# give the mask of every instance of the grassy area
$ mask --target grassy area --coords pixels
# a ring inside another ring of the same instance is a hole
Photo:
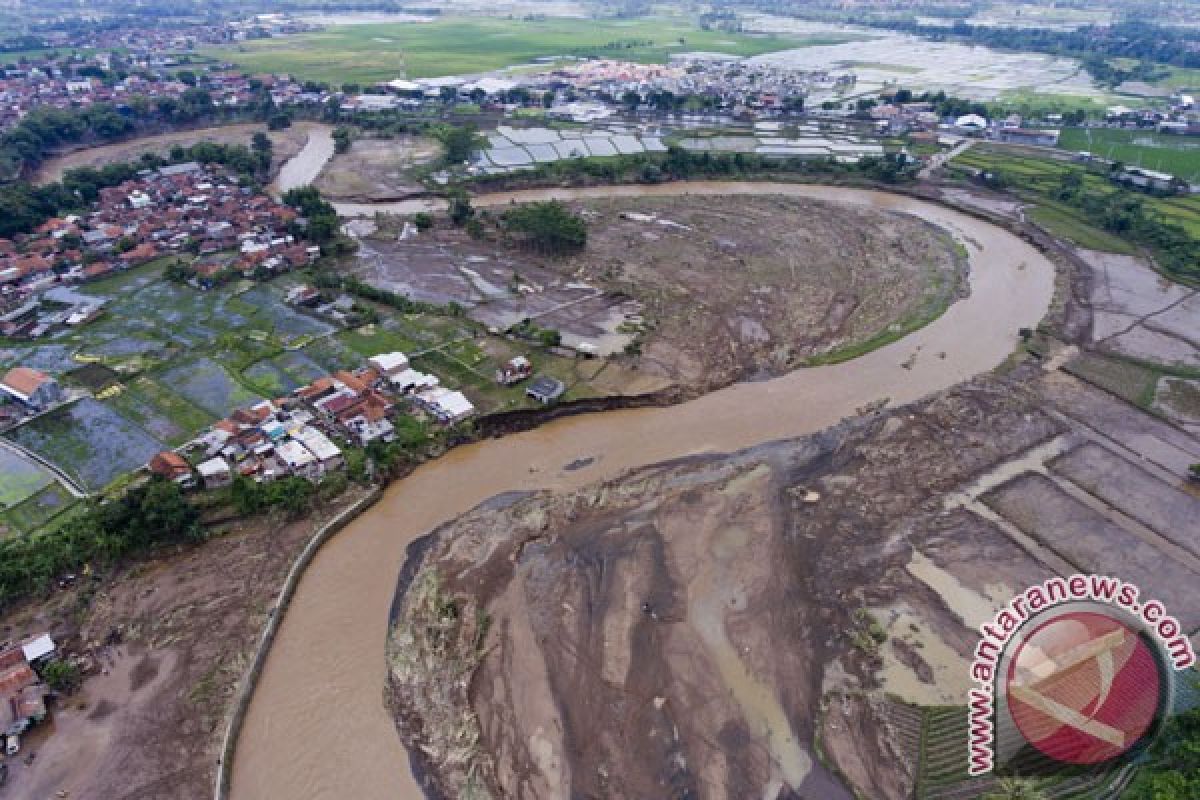
[[[53,476],[41,466],[6,448],[0,448],[0,509],[9,508],[19,505],[54,481]]]
[[[1105,129],[1074,128],[1063,130],[1058,145],[1068,151],[1088,151],[1108,159],[1173,174],[1191,181],[1200,181],[1200,142],[1191,137],[1140,131]]]
[[[958,156],[951,162],[951,166],[1000,173],[1008,177],[1011,191],[1038,207],[1030,211],[1031,218],[1046,225],[1051,231],[1083,246],[1123,253],[1133,252],[1136,248],[1121,238],[1088,223],[1082,216],[1080,211],[1057,202],[1053,196],[1061,187],[1064,176],[1073,171],[1084,171],[1084,188],[1088,193],[1105,195],[1118,191],[1102,166],[1089,167],[1065,157],[1065,152],[1057,158],[1029,153],[1005,150],[979,145]],[[1180,225],[1193,237],[1200,237],[1200,197],[1194,195],[1166,197],[1140,195],[1147,213],[1168,222]]]
[[[1156,85],[1174,89],[1189,90],[1200,90],[1200,69],[1179,67],[1164,67],[1169,73],[1167,77],[1161,80],[1155,81]]]
[[[1083,247],[1102,251],[1132,255],[1138,252],[1135,246],[1115,235],[1089,224],[1072,209],[1066,206],[1048,201],[1042,201],[1026,211],[1028,218],[1058,237],[1071,241]]]
[[[73,506],[76,502],[74,497],[62,484],[55,482],[24,501],[0,514],[0,523],[23,533],[30,533],[40,528]]]
[[[703,31],[690,21],[670,18],[643,18],[626,20],[552,19],[531,21],[494,18],[449,18],[427,23],[407,23],[337,27],[321,32],[254,41],[206,51],[212,57],[229,60],[251,71],[290,73],[304,78],[340,84],[346,82],[370,83],[402,76],[417,78],[490,71],[551,56],[611,57],[648,63],[664,63],[671,53],[690,51],[717,51],[746,56],[808,45],[836,43],[857,38],[851,35],[829,34],[802,37],[755,36],[717,31]]]
[[[1039,92],[1031,88],[1020,88],[1001,92],[995,107],[1009,111],[1016,110],[1028,116],[1034,116],[1046,113],[1072,111],[1080,109],[1094,112],[1103,110],[1118,100],[1115,96],[1102,96],[1098,97],[1073,94]]]

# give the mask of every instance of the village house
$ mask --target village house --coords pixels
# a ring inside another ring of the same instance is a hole
[[[441,423],[449,425],[455,424],[468,418],[475,413],[474,407],[462,392],[453,390],[443,387],[437,387],[417,393],[414,398],[418,406]]]
[[[232,471],[227,461],[219,456],[202,462],[197,465],[197,470],[205,489],[213,489],[227,486],[232,483]]]
[[[527,396],[544,405],[552,404],[562,397],[566,390],[565,384],[557,379],[542,375],[534,379],[526,389]]]
[[[43,634],[26,640],[19,645],[0,648],[0,731],[9,737],[17,737],[45,718],[47,712],[45,700],[50,691],[32,667],[53,655],[55,646],[50,636]]]
[[[51,377],[40,371],[23,366],[11,369],[0,380],[0,391],[13,398],[32,411],[43,411],[63,400],[63,394],[57,382]]]
[[[150,472],[185,488],[189,488],[195,485],[195,479],[190,465],[184,458],[174,451],[163,451],[152,457],[147,467]]]
[[[505,363],[501,368],[496,371],[496,382],[505,386],[513,386],[529,377],[532,373],[532,365],[526,356],[517,356]]]

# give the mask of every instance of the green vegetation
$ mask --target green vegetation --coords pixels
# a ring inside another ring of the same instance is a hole
[[[283,202],[299,211],[307,220],[306,236],[314,242],[324,247],[337,238],[340,228],[337,213],[333,206],[322,198],[318,190],[310,185],[290,190],[283,195]]]
[[[867,654],[875,654],[888,637],[886,630],[866,608],[859,608],[854,611],[853,616],[854,627],[851,633],[851,642],[857,649]]]
[[[82,672],[78,664],[60,659],[56,659],[46,664],[42,671],[42,677],[48,686],[57,693],[72,693],[82,682]]]
[[[1131,247],[1143,247],[1152,252],[1161,268],[1174,279],[1186,282],[1200,280],[1200,198],[1135,192],[1120,187],[1111,178],[1107,166],[1075,163],[1065,156],[1057,158],[977,146],[954,158],[951,167],[966,167],[993,188],[1007,189],[1042,209],[1031,211],[1031,218],[1049,223],[1051,232],[1086,246],[1097,246],[1120,252],[1129,252]]]
[[[167,544],[202,540],[204,533],[199,523],[199,514],[184,498],[178,486],[162,479],[153,480],[103,504],[93,504],[82,514],[71,518],[55,530],[29,536],[15,537],[0,541],[0,607],[6,607],[20,598],[47,588],[54,579],[64,573],[94,562],[105,564]]]
[[[1059,142],[1059,147],[1072,152],[1086,151],[1111,160],[1169,173],[1193,182],[1200,182],[1200,142],[1191,137],[1151,132],[1113,129],[1070,128],[1062,131]]]
[[[298,514],[308,509],[316,492],[316,488],[313,483],[302,477],[290,476],[264,483],[258,483],[239,474],[235,477],[230,490],[230,498],[235,509],[241,515],[257,514],[272,508],[279,508],[292,515]]]
[[[671,53],[691,50],[724,52],[748,56],[808,45],[838,43],[860,37],[828,33],[804,37],[756,36],[720,31],[704,31],[691,22],[670,18],[609,19],[578,19],[558,18],[534,20],[450,17],[423,24],[408,23],[337,27],[323,32],[244,42],[236,46],[209,49],[207,54],[256,72],[282,72],[339,85],[348,82],[366,85],[404,75],[413,78],[485,72],[553,56],[606,57],[663,64]]]
[[[1028,210],[1027,217],[1056,236],[1073,242],[1083,247],[1103,251],[1130,255],[1137,254],[1137,248],[1131,243],[1115,235],[1090,225],[1080,214],[1069,208],[1060,204],[1045,201]]]
[[[1194,708],[1169,719],[1162,733],[1148,751],[1146,762],[1122,796],[1128,800],[1190,800],[1200,796],[1200,708]]]
[[[486,142],[478,133],[475,125],[466,125],[460,126],[444,125],[437,128],[431,132],[441,143],[443,147],[442,162],[447,165],[458,165],[468,161]]]
[[[567,208],[557,201],[526,203],[503,214],[504,224],[509,231],[516,234],[529,247],[543,254],[562,255],[580,251],[587,243],[587,227],[581,217],[570,212]]]
[[[54,482],[18,504],[0,513],[0,521],[19,532],[30,533],[39,529],[73,506],[76,502],[74,497],[60,482]]]

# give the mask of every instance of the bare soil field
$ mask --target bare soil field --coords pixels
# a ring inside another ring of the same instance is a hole
[[[238,144],[249,146],[255,132],[267,132],[272,141],[275,169],[300,151],[306,142],[311,123],[299,122],[286,129],[278,131],[267,131],[264,124],[239,124],[175,132],[138,138],[123,142],[78,150],[46,161],[33,176],[34,183],[47,183],[59,180],[67,170],[82,167],[100,167],[108,164],[135,161],[144,153],[151,152],[165,156],[174,145],[189,146],[205,141],[223,144]]]
[[[21,755],[8,759],[9,775],[3,797],[24,800],[69,796],[73,800],[191,800],[211,793],[221,741],[236,687],[243,677],[286,572],[318,526],[344,506],[334,507],[293,523],[265,517],[239,524],[199,547],[93,579],[82,576],[78,586],[6,615],[0,635],[11,640],[32,632],[50,631],[61,650],[86,656],[92,667],[81,691],[61,699],[47,722],[23,739]]]
[[[910,406],[854,420],[818,435],[726,456],[696,457],[644,469],[579,491],[498,497],[414,545],[400,582],[389,644],[389,701],[403,740],[426,768],[436,797],[459,797],[470,787],[480,797],[653,796],[664,792],[701,798],[791,796],[907,798],[917,780],[921,719],[936,707],[964,704],[977,628],[1021,588],[1073,570],[1121,575],[1167,603],[1193,634],[1200,623],[1200,607],[1187,591],[1200,577],[1197,534],[1186,529],[1200,509],[1178,472],[1162,467],[1164,450],[1200,457],[1200,441],[1065,374],[1023,365],[1007,379],[983,378]],[[949,780],[965,768],[965,745],[949,731]]]
[[[430,302],[456,302],[467,307],[470,317],[502,330],[525,319],[560,331],[568,346],[586,342],[609,355],[634,345],[639,349],[638,370],[698,393],[743,379],[781,374],[811,359],[854,350],[873,340],[885,340],[933,318],[963,290],[965,266],[949,234],[906,215],[792,197],[685,197],[599,200],[569,204],[588,221],[589,239],[585,252],[559,261],[511,247],[495,236],[478,242],[447,226],[418,234],[410,227],[401,238],[385,234],[364,240],[356,270],[365,281]]]
[[[335,155],[322,171],[315,185],[329,200],[367,202],[399,199],[426,191],[416,175],[418,168],[432,164],[440,156],[441,146],[431,138],[402,135],[391,139],[358,139],[353,141],[348,152]]]

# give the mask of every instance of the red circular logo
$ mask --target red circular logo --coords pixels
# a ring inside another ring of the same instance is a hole
[[[1006,689],[1009,711],[1021,735],[1040,752],[1059,762],[1087,765],[1103,763],[1134,748],[1150,730],[1160,709],[1163,687],[1158,661],[1153,651],[1137,633],[1119,620],[1099,612],[1065,612],[1042,624],[1020,643],[1009,664]]]

